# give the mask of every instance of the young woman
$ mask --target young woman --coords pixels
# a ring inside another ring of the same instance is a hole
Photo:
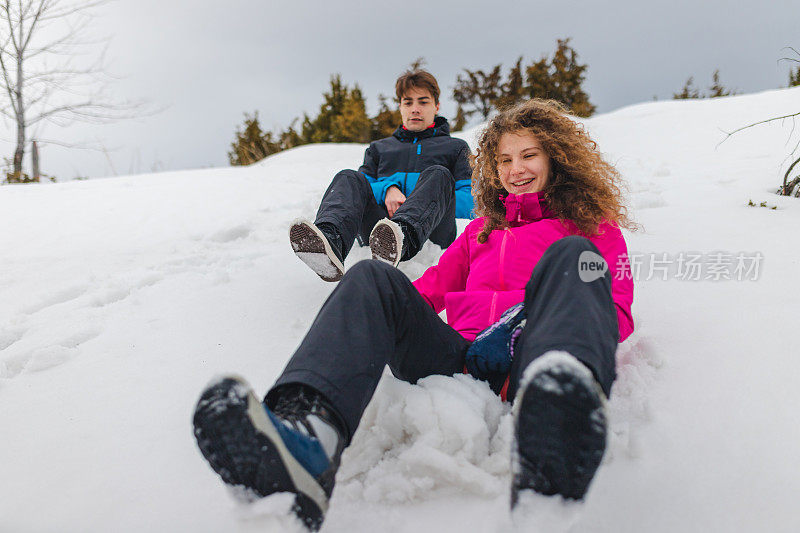
[[[512,507],[523,490],[582,500],[602,458],[606,442],[605,402],[615,377],[615,349],[634,330],[630,310],[633,288],[621,227],[632,227],[622,203],[619,174],[602,157],[582,127],[570,119],[562,106],[552,101],[532,100],[503,112],[491,121],[480,139],[473,174],[473,192],[478,216],[432,266],[413,285],[402,272],[380,261],[362,261],[350,269],[322,307],[311,328],[262,403],[242,379],[228,376],[213,383],[201,395],[194,417],[195,434],[202,454],[227,484],[245,487],[254,499],[278,492],[296,493],[295,512],[314,530],[323,520],[342,451],[349,444],[386,364],[397,378],[413,382],[433,374],[453,375],[465,369],[513,402],[515,444],[512,453]],[[436,313],[446,308],[448,324]]]

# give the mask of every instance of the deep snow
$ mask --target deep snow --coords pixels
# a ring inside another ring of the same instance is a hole
[[[795,287],[800,203],[773,195],[797,136],[789,122],[752,128],[721,143],[724,130],[796,110],[800,88],[709,100],[656,102],[633,106],[586,120],[587,128],[629,184],[631,211],[643,230],[626,234],[630,251],[644,261],[635,284],[635,334],[618,349],[619,376],[609,404],[611,439],[607,456],[583,506],[532,497],[513,518],[507,512],[511,423],[509,410],[482,384],[466,376],[430,377],[413,386],[389,377],[382,381],[351,448],[346,452],[324,531],[573,531],[577,532],[798,531],[800,522],[795,500],[800,491],[800,431],[797,342],[791,323],[800,306],[800,294]],[[297,529],[297,522],[280,514],[289,501],[280,495],[248,507],[237,506],[197,451],[189,426],[194,403],[204,385],[215,375],[232,372],[246,376],[258,391],[267,391],[333,286],[322,282],[291,253],[287,235],[291,219],[312,215],[330,178],[339,169],[359,166],[363,145],[311,145],[281,153],[250,167],[174,172],[67,183],[0,187],[0,531],[276,531]],[[716,254],[762,254],[757,280],[676,280],[677,259],[681,253],[699,255],[711,269]],[[420,255],[400,268],[414,279],[442,252],[429,243]],[[345,266],[369,256],[365,249],[354,249]],[[655,258],[667,265],[667,281],[654,266]],[[748,201],[776,206],[776,210],[748,206]],[[475,129],[463,135],[474,148]]]

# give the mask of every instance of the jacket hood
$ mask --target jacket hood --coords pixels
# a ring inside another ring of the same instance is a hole
[[[402,141],[410,142],[414,139],[423,139],[438,136],[449,136],[450,132],[450,127],[446,117],[436,115],[435,117],[433,126],[421,131],[412,131],[405,129],[402,125],[397,128],[393,134],[393,136]]]
[[[548,205],[543,192],[535,192],[518,195],[514,194],[508,194],[503,200],[506,210],[506,219],[511,227],[515,227],[547,218],[556,218],[556,215],[550,209]]]

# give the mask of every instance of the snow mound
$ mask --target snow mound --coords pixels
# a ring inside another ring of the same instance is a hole
[[[380,383],[350,447],[346,450],[337,479],[336,498],[399,503],[417,501],[443,494],[466,493],[495,498],[505,490],[509,471],[511,424],[508,405],[502,403],[486,384],[465,375],[452,377],[430,376],[413,385],[386,375]]]
[[[609,425],[609,445],[603,463],[609,463],[621,455],[630,459],[638,458],[643,452],[639,445],[638,436],[641,429],[653,419],[650,405],[649,392],[658,380],[659,370],[663,364],[663,358],[648,338],[635,332],[617,349],[617,378],[612,388],[610,400],[606,406]]]
[[[247,504],[241,503],[237,504],[232,514],[237,522],[238,531],[256,533],[272,531],[286,533],[308,533],[308,529],[304,525],[291,510],[296,496],[291,493],[277,493],[268,497]],[[233,498],[238,501],[244,501],[241,495],[233,493]]]
[[[413,385],[394,378],[387,370],[364,415],[351,445],[344,454],[334,498],[342,500],[393,503],[417,502],[453,494],[466,494],[494,498],[508,493],[513,423],[511,404],[501,402],[485,383],[466,375],[428,377]],[[640,453],[635,444],[637,432],[649,421],[648,390],[657,377],[660,360],[650,347],[646,339],[635,338],[619,347],[618,354],[618,378],[613,387],[608,409],[610,443],[604,462],[610,462],[616,457],[635,458]]]
[[[520,496],[516,507],[511,514],[510,523],[510,529],[513,531],[533,533],[566,533],[575,531],[583,513],[583,503],[564,499],[557,497],[548,497],[539,495],[530,491],[524,491]]]

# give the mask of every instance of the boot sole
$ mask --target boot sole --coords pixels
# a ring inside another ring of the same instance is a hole
[[[513,465],[512,508],[516,505],[520,491],[530,489],[544,495],[560,495],[566,499],[582,500],[602,460],[607,440],[607,427],[603,394],[589,370],[570,355],[540,369],[528,368],[532,370],[530,379],[517,395],[513,408],[514,414],[515,445],[512,455]]]
[[[327,239],[317,227],[307,221],[297,220],[291,224],[289,232],[290,243],[295,254],[324,281],[331,282],[339,281],[342,277],[344,272],[344,266],[333,251]]]
[[[402,251],[403,235],[401,230],[397,224],[391,222],[387,219],[383,219],[374,226],[369,238],[369,244],[372,254],[372,258],[389,264],[394,267],[398,265],[400,261]]]
[[[261,403],[243,380],[235,377],[227,377],[209,386],[204,392],[198,402],[193,419],[194,433],[201,452],[212,468],[231,487],[243,487],[250,492],[248,499],[253,500],[280,492],[290,492],[296,495],[292,510],[310,530],[315,531],[321,526],[328,504],[328,496],[320,485],[291,454],[283,442]]]

